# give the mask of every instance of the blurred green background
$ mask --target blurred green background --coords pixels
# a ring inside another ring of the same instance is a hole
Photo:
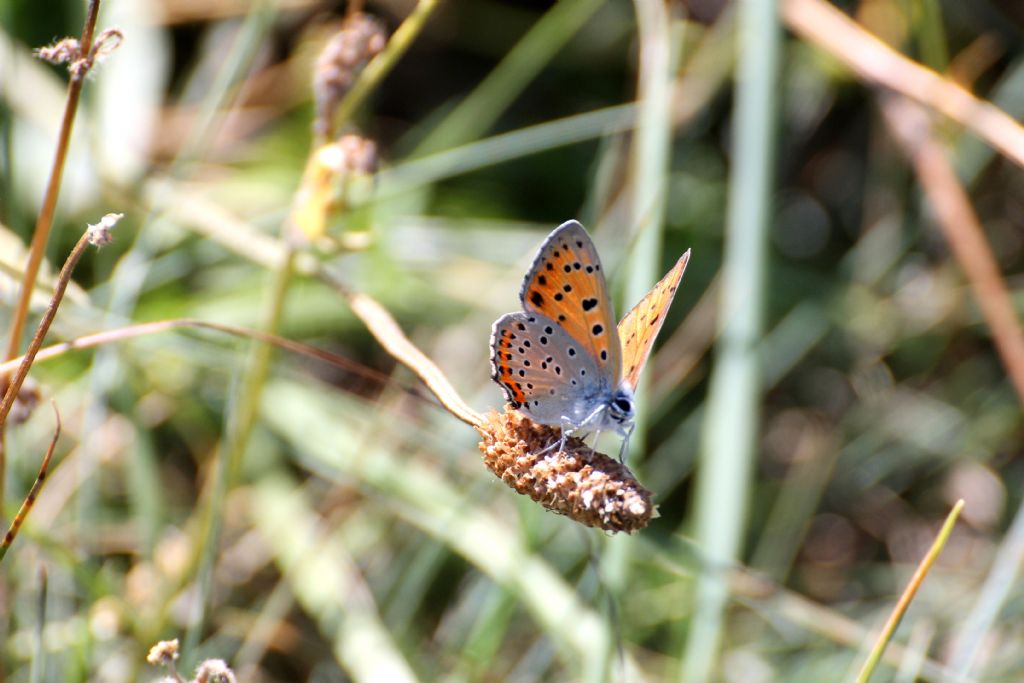
[[[879,109],[876,94],[831,57],[769,21],[751,21],[771,3],[468,0],[418,4],[424,21],[404,37],[395,32],[417,4],[387,0],[362,7],[409,48],[372,87],[339,132],[363,135],[378,146],[378,173],[349,184],[329,224],[330,239],[297,248],[343,284],[378,299],[477,411],[501,407],[501,391],[489,380],[488,341],[492,320],[517,307],[520,281],[545,234],[568,217],[582,220],[598,243],[619,311],[625,311],[690,247],[693,257],[648,369],[630,464],[658,503],[660,516],[638,535],[609,537],[552,514],[507,488],[481,465],[474,432],[447,413],[380,347],[334,288],[296,268],[283,295],[278,332],[357,361],[355,372],[276,350],[263,385],[250,341],[208,331],[182,330],[140,337],[38,363],[31,376],[59,408],[65,426],[48,483],[0,575],[0,669],[10,681],[155,680],[163,672],[144,663],[150,645],[180,637],[185,677],[203,658],[223,657],[244,681],[853,681],[874,636],[953,503],[964,497],[965,513],[909,612],[875,681],[1021,681],[1024,677],[1021,582],[1024,427],[1020,406],[971,291]],[[109,211],[124,212],[112,245],[84,257],[47,340],[53,343],[138,322],[189,317],[263,329],[278,285],[271,262],[288,251],[282,233],[314,144],[311,83],[317,54],[346,17],[347,5],[309,0],[104,0],[98,28],[119,26],[125,43],[97,66],[85,86],[30,330],[46,305],[56,272],[87,225]],[[86,8],[80,0],[1,0],[0,13],[0,314],[5,336],[52,157],[66,89],[66,69],[35,60],[31,50],[80,31]],[[1024,15],[1013,1],[864,0],[839,7],[886,43],[1021,117],[1024,112]],[[1024,265],[1024,174],[951,122],[936,123],[1021,312]],[[25,424],[8,424],[4,515],[13,517],[52,435],[53,413],[43,405]],[[722,287],[736,287],[746,322],[722,316]],[[745,369],[745,382],[729,382],[720,364],[730,353]],[[721,341],[733,324],[747,344],[738,352]],[[244,453],[237,476],[226,476],[233,448]],[[777,63],[742,56],[770,54],[778,38]]]

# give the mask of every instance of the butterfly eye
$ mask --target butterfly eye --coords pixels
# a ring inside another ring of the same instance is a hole
[[[632,399],[624,396],[619,396],[612,401],[611,404],[612,412],[625,417],[631,417],[634,413],[634,407]]]

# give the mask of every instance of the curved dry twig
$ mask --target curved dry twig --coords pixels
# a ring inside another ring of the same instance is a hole
[[[9,528],[0,544],[0,562],[2,562],[36,500],[47,477],[49,465],[61,432],[62,425],[59,411],[55,402],[51,402],[54,410],[56,421],[54,433],[47,451],[43,459],[35,481],[25,498],[18,512],[12,521]]]
[[[1024,128],[1005,112],[991,103],[977,97],[956,82],[904,56],[861,27],[840,11],[823,0],[785,0],[780,7],[783,19],[790,29],[838,59],[869,83],[896,91],[947,116],[973,131],[993,147],[1024,167]]]
[[[905,97],[896,95],[882,98],[882,108],[887,122],[901,148],[910,161],[934,213],[935,219],[967,277],[974,292],[977,303],[990,330],[997,350],[1017,392],[1020,402],[1024,407],[1024,334],[1012,300],[984,231],[944,147],[936,137],[926,111]]]

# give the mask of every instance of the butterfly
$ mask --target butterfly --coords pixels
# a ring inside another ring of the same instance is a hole
[[[614,431],[623,437],[621,460],[636,420],[634,394],[641,374],[688,263],[690,252],[686,251],[672,268],[615,327],[613,310],[600,260],[591,238],[580,223],[572,219],[557,227],[543,242],[523,282],[519,297],[524,310],[504,315],[494,322],[490,343],[492,378],[503,389],[508,403],[538,424],[562,427],[562,450],[566,434],[579,430]]]

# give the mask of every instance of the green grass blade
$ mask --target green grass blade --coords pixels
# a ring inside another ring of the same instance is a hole
[[[696,537],[708,562],[698,582],[691,629],[685,647],[681,680],[696,683],[712,680],[721,640],[728,590],[720,569],[739,559],[749,503],[751,473],[758,441],[763,377],[758,346],[762,333],[773,154],[778,91],[778,68],[781,38],[774,1],[768,0],[745,0],[738,5],[738,47],[736,106],[733,122],[733,167],[730,187],[716,363],[712,373],[696,499]]]

